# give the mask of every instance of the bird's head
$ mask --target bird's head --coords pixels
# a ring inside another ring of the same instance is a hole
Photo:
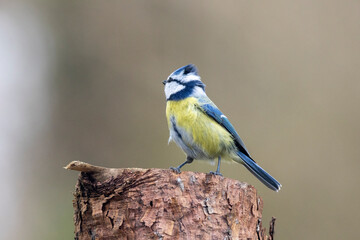
[[[192,96],[200,95],[205,93],[205,86],[202,82],[200,77],[198,74],[196,66],[192,64],[189,64],[174,71],[163,83],[165,86],[165,94],[167,100],[180,100]]]

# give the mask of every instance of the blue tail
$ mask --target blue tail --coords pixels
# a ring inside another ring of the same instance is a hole
[[[271,189],[277,192],[279,191],[282,185],[275,179],[269,174],[264,170],[249,157],[244,154],[240,152],[238,152],[238,156],[243,160],[243,163],[247,169],[265,185]]]

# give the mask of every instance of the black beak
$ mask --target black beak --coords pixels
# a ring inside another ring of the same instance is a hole
[[[165,85],[167,82],[167,80],[163,80],[165,81],[161,82]]]

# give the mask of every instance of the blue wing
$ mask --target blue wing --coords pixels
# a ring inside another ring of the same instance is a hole
[[[222,126],[233,136],[236,146],[237,147],[239,151],[246,155],[251,159],[250,155],[243,142],[238,134],[235,129],[225,115],[211,102],[200,105],[201,109],[210,117],[212,118],[218,123]]]

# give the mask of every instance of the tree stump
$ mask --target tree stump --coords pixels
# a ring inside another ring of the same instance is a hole
[[[75,239],[83,240],[112,239],[219,239],[273,239],[274,226],[275,218],[271,221],[270,236],[266,236],[261,224],[263,201],[257,194],[256,190],[253,186],[234,180],[209,174],[189,172],[175,173],[171,170],[157,169],[140,169],[136,168],[122,169],[115,169],[99,167],[82,162],[74,161],[69,164],[66,169],[81,171],[76,187],[73,204],[75,212],[74,216],[75,228]]]

